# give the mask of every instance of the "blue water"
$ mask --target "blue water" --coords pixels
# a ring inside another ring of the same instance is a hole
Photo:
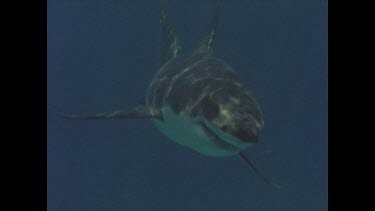
[[[264,112],[265,126],[258,144],[244,152],[254,160],[261,171],[283,188],[277,191],[259,179],[240,157],[213,158],[200,155],[167,139],[147,120],[69,121],[58,117],[55,113],[85,114],[122,109],[126,110],[142,101],[149,82],[160,65],[161,45],[161,33],[159,23],[159,13],[162,8],[167,11],[181,42],[183,50],[188,51],[196,47],[207,30],[208,23],[215,10],[215,1],[193,0],[188,1],[166,0],[144,1],[113,0],[48,0],[48,211],[101,211],[105,210],[122,211],[316,211],[327,210],[328,201],[327,84],[327,2],[323,0],[236,0],[219,2],[221,9],[221,17],[215,44],[215,52],[234,68],[243,81],[253,92]]]

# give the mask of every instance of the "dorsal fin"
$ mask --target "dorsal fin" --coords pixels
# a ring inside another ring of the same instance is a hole
[[[162,9],[161,14],[160,23],[162,27],[162,32],[163,46],[164,44],[162,51],[162,64],[163,64],[172,58],[176,57],[180,52],[181,50],[177,37],[171,24],[170,23],[165,11],[163,10]]]
[[[209,31],[208,33],[201,43],[198,50],[200,52],[205,52],[209,53],[213,51],[213,45],[216,34],[219,18],[219,9],[216,9],[215,13],[211,20],[209,27]]]

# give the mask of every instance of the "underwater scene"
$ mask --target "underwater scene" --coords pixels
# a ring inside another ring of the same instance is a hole
[[[47,0],[47,211],[54,211],[244,211],[328,211],[328,0],[137,0]]]

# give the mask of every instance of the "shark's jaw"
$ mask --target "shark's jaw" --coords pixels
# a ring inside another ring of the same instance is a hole
[[[155,125],[162,133],[175,142],[207,156],[228,156],[238,154],[238,153],[251,145],[250,143],[244,143],[215,127],[206,120],[199,117],[197,118],[192,118],[182,112],[176,115],[170,107],[164,107],[162,110],[163,120],[153,119]]]

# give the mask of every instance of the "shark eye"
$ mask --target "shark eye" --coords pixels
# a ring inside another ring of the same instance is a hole
[[[228,130],[228,126],[224,125],[222,128],[223,131],[227,131]]]

